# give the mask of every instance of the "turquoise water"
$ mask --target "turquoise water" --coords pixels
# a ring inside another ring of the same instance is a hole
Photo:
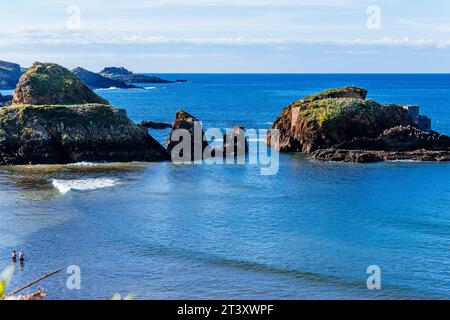
[[[81,268],[81,290],[66,289],[67,274],[63,273],[42,283],[51,299],[110,298],[115,292],[132,293],[142,299],[225,299],[229,298],[284,299],[354,299],[374,298],[401,299],[450,298],[450,164],[398,162],[367,164],[322,163],[307,160],[299,154],[281,154],[279,174],[261,177],[258,165],[195,165],[175,166],[170,163],[46,166],[0,168],[0,269],[7,266],[11,249],[24,249],[28,258],[24,266],[17,266],[11,289],[54,269],[77,265]],[[352,84],[369,88],[369,97],[382,102],[420,104],[422,113],[432,116],[434,130],[450,133],[450,75],[162,75],[170,79],[189,79],[189,83],[147,86],[147,90],[101,90],[97,92],[116,106],[125,108],[133,120],[171,121],[176,111],[181,107],[199,117],[206,127],[227,128],[240,123],[248,128],[267,128],[285,105],[308,94],[332,87]],[[366,288],[366,268],[377,264],[381,269],[382,290],[371,291]],[[159,131],[153,133],[161,142],[167,137],[168,131]]]

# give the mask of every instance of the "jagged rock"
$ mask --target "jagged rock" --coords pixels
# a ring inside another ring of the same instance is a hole
[[[101,76],[118,81],[121,81],[127,83],[171,83],[174,81],[165,80],[157,77],[144,75],[136,74],[122,67],[108,67],[103,69],[100,73]]]
[[[367,94],[366,90],[354,87],[346,87],[330,90],[307,97],[288,106],[272,125],[272,129],[279,130],[280,136],[279,150],[287,152],[303,152],[315,159],[334,161],[372,162],[401,157],[418,159],[427,158],[433,159],[440,156],[429,152],[434,151],[447,152],[450,148],[450,138],[432,131],[424,131],[420,129],[403,105],[383,105],[371,100],[365,100]],[[426,153],[410,154],[416,149],[426,149]],[[271,133],[269,130],[268,143],[270,142]]]
[[[42,63],[36,62],[20,79],[13,96],[13,104],[30,104],[34,105],[79,104],[91,103],[108,104],[106,100],[97,95],[72,73],[67,69],[56,64],[50,63]]]
[[[135,88],[139,88],[139,87],[120,81],[115,80],[105,77],[101,75],[87,70],[80,67],[78,67],[74,69],[73,68],[72,73],[81,80],[88,86],[92,89],[100,89],[113,88],[111,87],[117,88],[130,89]]]
[[[147,130],[133,123],[127,116],[125,110],[118,110],[109,105],[89,104],[87,105],[57,106],[41,105],[16,105],[0,109],[0,165],[35,164],[60,164],[84,161],[162,161],[169,159],[167,151],[148,134]]]
[[[243,156],[247,153],[249,148],[247,139],[245,136],[245,128],[239,125],[232,128],[228,133],[224,135],[223,140],[223,149],[222,149],[224,157],[232,157]]]
[[[201,122],[196,118],[183,110],[179,110],[176,114],[174,121],[172,125],[171,135],[167,141],[167,149],[170,154],[173,152],[175,147],[183,141],[182,137],[179,141],[173,139],[173,134],[176,130],[183,129],[188,130],[190,137],[190,153],[189,157],[190,161],[194,161],[203,159],[203,153],[206,149],[210,147],[204,136],[204,132],[202,129]],[[177,148],[176,152],[177,151],[180,157],[186,156],[183,150],[179,151]]]
[[[142,127],[149,129],[159,129],[157,130],[163,129],[167,129],[172,127],[172,124],[163,122],[146,121],[142,121],[138,124]]]
[[[22,71],[20,65],[0,60],[0,89],[5,90],[7,90],[14,89],[16,86],[22,73]]]
[[[339,98],[337,99],[330,99],[316,100],[312,102],[303,101],[295,102],[283,111],[281,115],[274,123],[272,129],[280,130],[280,150],[288,152],[311,152],[319,148],[326,148],[356,138],[376,138],[385,130],[400,125],[410,125],[411,121],[406,111],[398,106],[383,106],[374,101],[350,98]]]

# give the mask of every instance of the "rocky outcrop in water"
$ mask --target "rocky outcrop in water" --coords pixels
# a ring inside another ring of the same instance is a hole
[[[63,104],[82,104],[89,103],[108,104],[108,101],[98,96],[80,80],[66,68],[52,63],[42,63],[36,62],[20,79],[13,96],[13,103],[18,104],[46,105]]]
[[[169,153],[175,152],[181,157],[189,157],[190,161],[194,161],[203,159],[203,152],[210,147],[208,143],[205,138],[204,132],[202,129],[201,122],[195,117],[191,115],[183,110],[179,110],[176,114],[174,121],[172,125],[171,135],[167,141],[167,149]],[[184,154],[186,150],[180,150],[177,148],[181,147],[183,144],[184,139],[183,137],[178,140],[174,138],[174,132],[178,131],[180,133],[179,129],[183,129],[187,131],[189,137],[189,141],[186,145],[190,145],[190,154],[188,155]],[[175,147],[178,147],[176,148],[174,152]]]
[[[0,165],[21,164],[60,164],[87,161],[106,161],[110,162],[143,161],[159,161],[168,160],[167,151],[142,128],[134,124],[127,116],[125,110],[118,110],[109,105],[87,104],[66,106],[28,105],[12,106],[0,109]]]
[[[318,160],[337,161],[370,162],[395,159],[396,155],[401,160],[407,159],[418,160],[422,159],[443,161],[448,158],[442,154],[450,152],[450,138],[432,131],[426,131],[421,129],[405,107],[400,105],[383,105],[371,100],[365,100],[367,93],[364,89],[353,87],[346,87],[330,90],[307,97],[288,106],[272,125],[272,129],[279,129],[280,137],[279,150],[286,152],[303,152]]]
[[[172,124],[164,122],[146,121],[142,121],[138,124],[142,127],[149,129],[155,129],[157,130],[168,129],[172,127]]]
[[[126,83],[122,81],[112,80],[114,79],[107,78],[101,75],[87,70],[79,67],[72,70],[72,73],[92,89],[100,89],[115,88],[128,89],[139,88],[139,87]]]
[[[146,129],[134,124],[127,116],[125,110],[116,109],[108,104],[66,69],[58,65],[36,63],[21,79],[14,94],[14,101],[13,105],[0,109],[0,165],[30,164],[60,164],[84,161],[163,161],[169,159],[167,150],[151,137]]]
[[[222,150],[225,157],[232,157],[245,156],[246,153],[248,153],[248,147],[249,149],[248,141],[245,135],[245,128],[239,125],[232,128],[228,133],[224,135],[223,140],[223,146]]]
[[[173,83],[174,81],[165,80],[158,77],[136,74],[122,67],[108,67],[103,69],[100,73],[101,76],[117,81],[128,83]]]
[[[0,60],[0,90],[7,90],[14,89],[16,86],[21,76],[22,72],[20,65]]]

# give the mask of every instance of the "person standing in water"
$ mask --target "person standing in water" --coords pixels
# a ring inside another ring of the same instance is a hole
[[[19,253],[19,260],[20,262],[24,262],[25,260],[25,254],[23,250],[22,249]]]
[[[17,255],[15,250],[13,250],[11,256],[12,262],[14,262],[14,264],[17,260]]]

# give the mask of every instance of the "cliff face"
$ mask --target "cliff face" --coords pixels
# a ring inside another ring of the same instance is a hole
[[[21,69],[20,65],[0,60],[0,89],[4,90],[4,89],[8,90],[13,89],[15,88],[18,82],[21,75]]]
[[[42,63],[36,62],[20,79],[13,96],[13,103],[20,104],[45,105],[54,104],[79,104],[90,103],[109,104],[106,100],[97,95],[80,80],[67,69],[55,64],[49,63]]]
[[[292,104],[283,110],[281,114],[272,125],[272,129],[278,129],[280,133],[280,150],[287,152],[304,152],[317,159],[326,160],[333,160],[333,154],[338,161],[342,161],[344,150],[386,151],[397,152],[412,151],[422,148],[432,151],[441,150],[446,151],[450,146],[447,138],[436,133],[423,131],[417,127],[406,110],[401,105],[383,105],[371,100],[365,100],[367,93],[364,89],[353,87],[332,89],[303,99]],[[356,158],[363,162],[371,157],[357,157],[353,154],[346,158],[354,162]],[[325,158],[323,150],[328,149]],[[339,154],[329,150],[339,150]]]
[[[159,161],[168,160],[168,155],[166,150],[148,134],[147,130],[131,122],[124,110],[118,110],[108,105],[89,104],[85,105],[59,106],[55,105],[17,105],[4,108],[0,110],[0,165],[19,164],[44,164],[67,163],[86,161]]]
[[[72,70],[72,73],[81,80],[88,86],[92,89],[112,88],[111,87],[127,89],[134,88],[139,88],[135,86],[121,81],[117,81],[112,79],[107,78],[101,75],[87,70],[79,67]]]

